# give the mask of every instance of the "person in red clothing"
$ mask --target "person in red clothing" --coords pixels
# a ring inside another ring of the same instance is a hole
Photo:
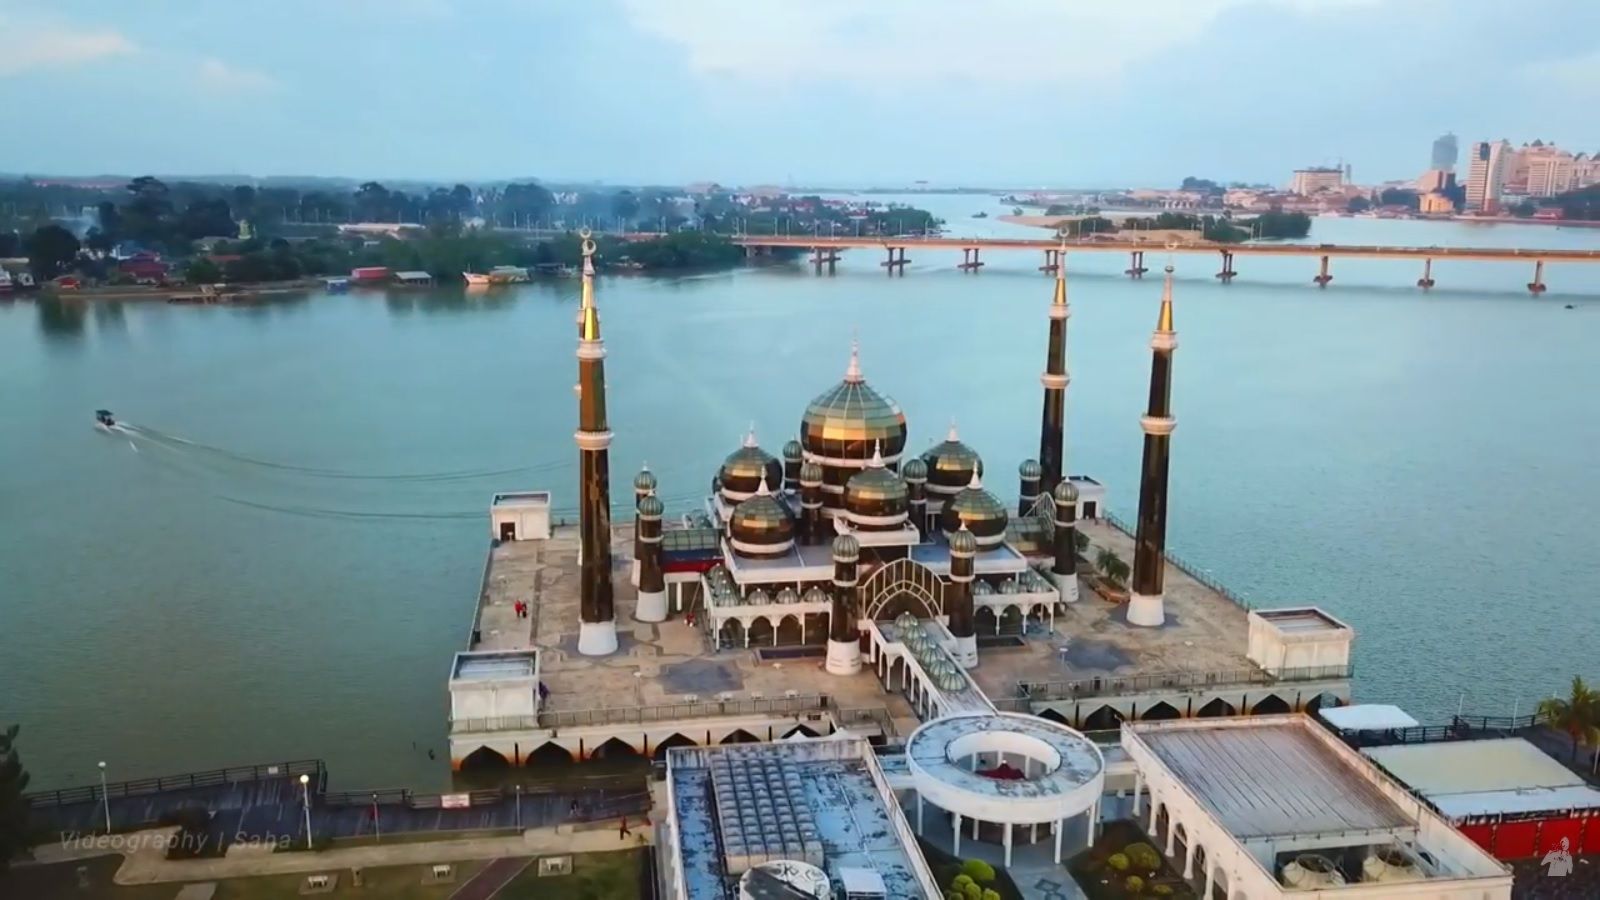
[[[631,832],[628,827],[627,822],[627,817],[623,816],[620,821],[619,830],[619,839],[625,839]]]

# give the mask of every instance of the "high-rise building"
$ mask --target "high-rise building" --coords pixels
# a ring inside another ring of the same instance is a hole
[[[1457,138],[1453,133],[1448,133],[1435,139],[1432,145],[1432,154],[1430,168],[1449,172],[1453,171],[1458,159],[1459,154]]]
[[[1508,142],[1502,140],[1495,142],[1481,141],[1473,144],[1469,151],[1469,169],[1466,193],[1466,209],[1477,211],[1492,210],[1498,203],[1502,193],[1508,159],[1511,149]]]
[[[1523,193],[1530,197],[1548,197],[1575,189],[1575,160],[1572,154],[1553,145],[1546,145],[1541,147],[1524,148],[1517,153],[1520,168],[1525,168],[1525,176],[1522,181]]]
[[[1345,170],[1337,167],[1312,167],[1295,170],[1289,188],[1291,193],[1304,196],[1309,196],[1325,190],[1337,190],[1343,186],[1345,177]]]

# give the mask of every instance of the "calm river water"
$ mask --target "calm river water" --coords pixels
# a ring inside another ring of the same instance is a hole
[[[563,507],[574,503],[574,283],[465,297],[461,291],[324,296],[248,309],[182,308],[159,303],[0,303],[0,720],[23,723],[22,749],[39,786],[88,782],[104,758],[114,778],[321,755],[341,787],[444,784],[447,660],[467,636],[487,536],[486,501],[494,489],[551,488]],[[1170,546],[1258,604],[1321,603],[1357,628],[1358,698],[1401,703],[1423,718],[1524,708],[1592,666],[1600,619],[1593,513],[1600,501],[1593,454],[1600,443],[1600,268],[1549,266],[1550,294],[1531,300],[1523,266],[1438,263],[1432,294],[1417,291],[1413,263],[1336,261],[1328,290],[1312,287],[1313,261],[1239,259],[1239,281],[1216,284],[1216,259],[1180,256]],[[752,421],[771,451],[795,432],[805,401],[840,378],[853,329],[859,331],[866,377],[907,409],[916,450],[942,437],[952,416],[996,473],[995,489],[1011,497],[1016,462],[1035,453],[1050,285],[1033,254],[995,254],[979,276],[955,271],[956,253],[917,253],[905,278],[886,278],[874,253],[855,252],[831,279],[796,265],[681,278],[604,278],[598,289],[609,355],[615,495],[647,459],[671,504],[684,506]],[[1131,282],[1113,254],[1072,258],[1068,467],[1109,483],[1112,510],[1132,519],[1160,258],[1151,253],[1152,278]],[[1600,247],[1600,231],[1319,218],[1309,241]],[[916,198],[948,218],[954,233],[1032,233],[969,214],[1006,211],[987,197]],[[204,446],[110,437],[89,427],[95,407]]]

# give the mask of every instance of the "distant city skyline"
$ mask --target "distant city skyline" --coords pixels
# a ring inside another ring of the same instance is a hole
[[[913,184],[1081,187],[1176,184],[1185,176],[1283,185],[1294,169],[1348,162],[1364,183],[1415,178],[1428,143],[1447,130],[1469,142],[1532,134],[1576,150],[1600,151],[1600,123],[1581,113],[1600,99],[1600,9],[1585,0],[1533,0],[1519,9],[1519,40],[1504,40],[1504,7],[1486,0],[1143,0],[1132,15],[1123,3],[1001,0],[982,9],[890,0],[868,6],[839,0],[792,5],[770,0],[687,0],[679,4],[605,0],[579,5],[523,0],[289,0],[267,7],[174,0],[159,6],[112,6],[93,0],[0,0],[0,107],[9,121],[0,172],[71,176],[145,173],[479,181],[511,178],[681,184],[700,180],[855,187]]]

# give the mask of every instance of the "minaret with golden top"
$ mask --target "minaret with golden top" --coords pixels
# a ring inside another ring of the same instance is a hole
[[[1049,313],[1050,323],[1046,370],[1041,376],[1044,393],[1040,448],[1038,462],[1043,478],[1038,486],[1043,493],[1051,493],[1063,477],[1064,457],[1064,407],[1066,390],[1070,379],[1066,361],[1067,321],[1070,315],[1065,281],[1066,250],[1064,239],[1057,260],[1055,287]]]
[[[617,649],[613,595],[608,451],[613,435],[607,424],[604,367],[605,350],[600,331],[599,315],[594,302],[594,277],[593,256],[596,246],[587,229],[581,232],[583,260],[577,353],[579,374],[579,427],[574,437],[580,451],[580,625],[578,649],[581,654],[592,656],[608,655]]]
[[[1172,356],[1178,344],[1174,326],[1172,305],[1173,265],[1166,266],[1158,323],[1151,340],[1152,362],[1148,408],[1140,423],[1145,435],[1131,592],[1126,618],[1130,624],[1151,627],[1161,626],[1165,621],[1163,589],[1167,516],[1170,436],[1176,425],[1171,412]]]

